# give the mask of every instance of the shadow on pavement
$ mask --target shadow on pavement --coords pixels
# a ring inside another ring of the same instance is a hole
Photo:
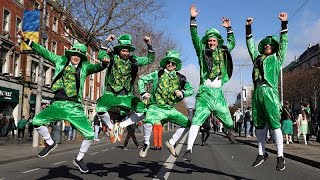
[[[84,179],[80,177],[70,173],[70,170],[79,170],[77,169],[68,167],[68,166],[63,165],[63,166],[56,167],[52,168],[43,168],[49,170],[48,175],[45,176],[41,178],[36,179],[39,180],[55,179],[67,178],[70,179],[80,180]]]

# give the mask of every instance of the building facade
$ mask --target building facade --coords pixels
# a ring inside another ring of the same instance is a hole
[[[39,73],[39,56],[30,51],[20,51],[20,45],[16,33],[18,29],[22,29],[23,15],[24,10],[42,9],[42,0],[1,0],[0,7],[0,59],[0,110],[7,116],[13,115],[16,122],[24,115],[27,119],[30,113],[35,111],[35,101],[37,85]],[[62,7],[55,1],[47,1],[47,14],[45,34],[47,38],[43,40],[43,46],[58,55],[63,55],[66,50],[70,49],[77,40],[68,35],[72,33],[64,23],[59,13]],[[101,96],[102,88],[101,78],[104,73],[96,73],[87,78],[83,95],[85,109],[89,119],[93,119],[96,100]],[[55,69],[54,65],[48,61],[44,60],[43,68],[44,72],[43,77],[42,98],[41,105],[45,106],[49,105],[54,95],[50,88]],[[97,55],[99,48],[99,44],[94,41],[88,45],[88,51],[87,55],[88,59],[91,63],[98,63]],[[79,32],[74,33],[83,33],[84,31],[79,27]]]

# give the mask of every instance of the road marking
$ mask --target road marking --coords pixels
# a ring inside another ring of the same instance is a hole
[[[0,178],[0,180],[4,180],[6,178]]]
[[[56,165],[61,164],[67,161],[62,161],[60,162],[55,163],[52,165]]]
[[[32,169],[27,171],[21,172],[23,173],[27,173],[35,171],[41,169],[39,168],[34,168],[36,169]]]
[[[104,149],[106,150],[101,150],[104,151],[108,151],[108,149]]]
[[[90,155],[98,154],[100,152],[93,152],[95,153],[91,153]]]
[[[167,180],[170,174],[171,169],[172,169],[177,158],[172,155],[170,155],[163,165],[162,167],[153,179],[154,180],[164,179]],[[187,137],[188,133],[187,132],[179,143],[176,148],[176,152],[178,155]]]
[[[112,147],[111,150],[115,149],[115,147]]]

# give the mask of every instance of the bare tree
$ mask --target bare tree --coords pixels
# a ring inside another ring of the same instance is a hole
[[[60,0],[55,4],[61,7],[60,15],[63,20],[63,23],[72,31],[69,35],[81,40],[83,42],[90,43],[94,39],[99,38],[104,39],[107,34],[119,34],[124,31],[130,29],[138,24],[153,23],[162,18],[164,13],[162,13],[165,2],[162,0]],[[86,32],[84,33],[79,33],[78,27],[85,28]]]

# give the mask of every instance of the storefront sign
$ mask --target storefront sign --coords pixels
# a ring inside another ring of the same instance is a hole
[[[0,101],[8,102],[19,103],[19,90],[12,89],[3,87],[0,86]]]

